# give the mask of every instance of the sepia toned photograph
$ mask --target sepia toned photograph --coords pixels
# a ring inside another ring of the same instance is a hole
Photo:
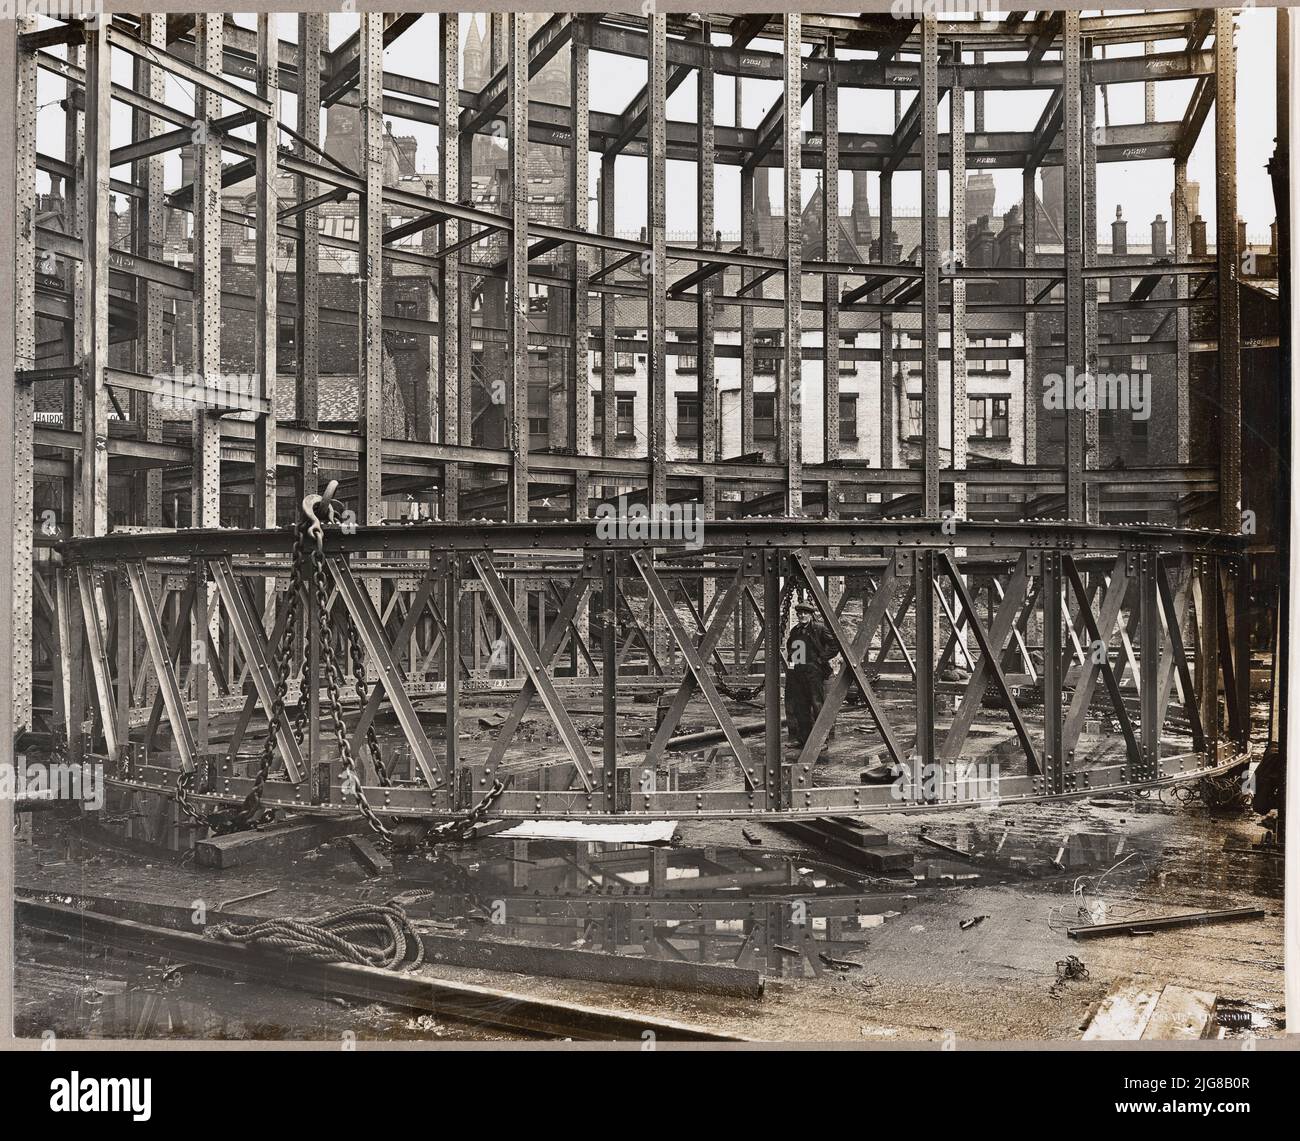
[[[1289,185],[1294,16],[1283,7],[1048,10],[889,0],[862,11],[686,12],[652,1],[609,12],[371,10],[351,0],[310,10],[127,12],[91,0],[86,10],[21,2],[2,13],[6,208],[14,247],[3,439],[13,496],[5,643],[13,746],[0,772],[9,927],[6,1037],[47,1053],[145,1044],[248,1050],[266,1046],[544,1049],[577,1044],[971,1049],[1001,1043],[1080,1051],[1156,1046],[1248,1060],[1300,1026],[1296,911],[1287,916],[1289,610],[1292,422]],[[43,1106],[149,1119],[145,1101],[65,1063]],[[1249,1090],[1157,1087],[1144,1061],[1120,1097],[1156,1097],[1156,1113],[1247,1112]]]

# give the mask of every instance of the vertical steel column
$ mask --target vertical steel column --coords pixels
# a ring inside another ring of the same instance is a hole
[[[880,468],[891,469],[896,464],[895,435],[897,428],[894,382],[894,329],[892,312],[882,312],[879,317],[880,385]],[[880,174],[880,233],[878,261],[889,265],[893,260],[892,172],[885,171]],[[882,504],[888,502],[888,484],[882,486],[881,498]],[[874,294],[878,301],[883,295],[882,289]],[[906,395],[905,390],[900,397],[906,408]]]
[[[17,311],[28,302],[33,332],[35,321],[35,216],[34,212],[35,156],[34,143],[29,144],[24,132],[34,133],[37,103],[34,98],[34,82],[29,84],[20,75],[26,64],[18,39],[23,32],[35,31],[35,17],[16,17],[0,36],[0,75],[14,76],[16,143],[12,159],[9,152],[0,157],[0,184],[13,183],[19,204],[30,179],[31,193],[25,201],[33,206],[24,226],[19,206],[13,213],[11,234],[15,244],[14,276],[0,273],[0,312]],[[15,672],[10,690],[0,689],[0,726],[9,732],[29,722],[18,718],[14,712],[19,705],[21,660],[14,660]],[[16,478],[24,462],[18,449],[25,443],[22,430],[0,438],[0,471]],[[13,801],[6,797],[0,805],[0,833],[12,842],[32,837],[31,828],[19,818]],[[0,344],[0,374],[11,378],[17,370],[31,366],[22,359],[16,328],[13,341],[6,336]],[[23,588],[24,569],[15,565],[18,541],[5,562],[0,562],[0,593],[18,594]],[[0,422],[11,423],[24,412],[25,401],[16,390],[20,384],[7,385],[0,394]],[[0,526],[15,528],[24,511],[30,520],[32,507],[16,497],[12,514],[7,503],[0,507]],[[0,641],[12,646],[16,625],[13,610],[0,615]],[[14,1005],[11,993],[0,996],[0,1025],[11,1026]],[[0,940],[6,948],[13,947],[13,913],[0,920]],[[23,277],[22,246],[30,245],[29,272]],[[32,575],[30,558],[25,566],[27,592],[31,594]],[[15,759],[11,748],[0,754],[6,766]],[[34,458],[28,449],[26,464],[34,466]],[[24,162],[23,154],[30,149],[30,164]],[[25,90],[29,97],[25,103],[20,97]],[[57,683],[52,691],[57,704]]]
[[[1144,122],[1149,124],[1156,121],[1156,83],[1149,80],[1144,84]],[[1156,43],[1150,41],[1145,41],[1142,53],[1147,56],[1155,54]]]
[[[198,383],[206,387],[219,383],[222,366],[221,349],[221,137],[210,128],[198,134],[195,145],[194,244],[194,369]],[[194,697],[196,701],[198,747],[202,755],[209,742],[209,703],[215,695],[215,678],[208,660],[209,644],[220,644],[214,585],[208,582],[204,560],[195,560],[195,587],[191,626],[191,656]],[[205,528],[220,527],[220,419],[218,414],[199,406],[193,413],[193,450],[191,496],[191,526]],[[195,63],[210,74],[221,75],[223,56],[223,15],[205,14],[197,17]],[[217,95],[195,89],[196,117],[205,125],[219,117],[221,100]]]
[[[1083,266],[1090,267],[1097,263],[1096,143],[1096,88],[1092,81],[1092,47],[1089,41],[1085,59],[1081,64],[1082,140]],[[1096,278],[1085,278],[1083,282],[1084,300],[1084,343],[1083,356],[1090,374],[1095,377],[1098,371],[1099,315]],[[1089,403],[1084,420],[1084,469],[1097,468],[1100,446],[1100,416],[1099,401],[1095,399]],[[1086,521],[1099,522],[1100,486],[1094,487],[1090,491],[1084,486]]]
[[[607,279],[602,282],[604,288],[601,294],[601,332],[602,336],[601,369],[602,435],[600,447],[602,456],[609,457],[615,455],[616,421],[616,295],[609,290],[610,283]],[[612,237],[615,233],[615,172],[616,158],[612,153],[602,155],[599,212],[601,234]],[[619,256],[607,249],[602,256],[602,266],[607,272]]]
[[[362,502],[358,515],[368,526],[382,522],[384,515],[382,495],[384,399],[383,386],[382,288],[383,282],[382,248],[383,210],[382,202],[385,148],[382,118],[383,14],[366,12],[361,13],[358,46],[360,60],[359,103],[361,155],[365,192],[360,207],[358,254],[359,325],[358,374],[362,444],[361,469]]]
[[[1037,325],[1032,306],[1037,290],[1036,281],[1027,278],[1023,284],[1023,299],[1026,309],[1024,318],[1023,349],[1024,364],[1022,382],[1024,410],[1024,465],[1031,466],[1038,462],[1038,430],[1041,390],[1038,379],[1037,350]],[[1022,197],[1023,263],[1026,268],[1033,268],[1037,262],[1037,167],[1029,167],[1024,171]]]
[[[166,205],[164,199],[164,155],[157,154],[134,164],[133,181],[145,188],[145,200],[137,215],[136,249],[144,256],[157,259],[162,257],[166,223]],[[147,375],[158,375],[165,367],[162,313],[163,293],[159,284],[139,280],[137,297],[144,296],[137,313],[140,368]],[[162,526],[162,468],[153,465],[142,476],[145,498],[143,521],[148,526]],[[137,88],[157,102],[165,102],[166,77],[162,68],[141,60],[137,72]],[[142,400],[139,435],[149,442],[162,442],[161,411],[156,400]],[[158,51],[166,51],[166,17],[158,14],[141,14],[141,37]],[[155,116],[140,112],[138,138],[152,138],[163,133],[165,124]]]
[[[308,431],[319,427],[319,211],[313,207],[302,212],[299,218],[300,231],[296,245],[296,273],[298,296],[296,387],[296,412]],[[321,110],[321,55],[325,45],[325,16],[301,13],[298,17],[298,58],[297,133],[311,143],[319,146]],[[299,478],[299,497],[317,490],[317,449],[304,447],[302,451]],[[319,183],[300,176],[296,179],[296,193],[300,203],[314,199],[319,194]],[[299,156],[310,163],[317,160],[315,153],[299,142],[297,149]]]
[[[916,687],[915,708],[917,724],[916,757],[925,766],[936,763],[935,734],[935,652],[934,555],[930,550],[913,552],[914,576],[913,581],[916,648],[915,659],[915,683]]]
[[[940,267],[940,240],[938,217],[938,57],[937,20],[932,14],[922,17],[922,83],[919,97],[923,100],[922,117],[923,166],[922,183],[923,279],[923,401],[924,423],[923,459],[924,474],[923,515],[929,518],[938,517],[940,509],[940,474],[942,459],[940,450],[939,329]]]
[[[652,12],[648,18],[649,46],[647,89],[647,176],[648,232],[651,245],[647,277],[647,339],[648,445],[650,468],[649,498],[652,504],[666,504],[667,383],[666,368],[666,92],[667,51],[665,13]]]
[[[718,400],[716,370],[716,326],[714,301],[718,278],[711,276],[700,283],[697,313],[697,366],[700,430],[700,457],[705,464],[715,463],[719,456]],[[716,145],[714,118],[714,74],[710,49],[698,73],[697,132],[697,240],[702,247],[715,245],[715,179]],[[716,510],[716,479],[711,474],[701,477],[701,506],[703,519],[713,520]],[[701,29],[702,43],[712,45],[711,25],[705,20]]]
[[[511,452],[507,515],[510,522],[527,522],[529,514],[528,355],[528,136],[529,124],[528,43],[527,18],[523,14],[510,16],[507,72],[509,113],[508,118],[510,183],[509,216],[511,223],[507,264],[509,383],[507,446]]]
[[[754,428],[753,424],[755,359],[754,344],[754,309],[749,305],[743,303],[740,307],[741,359],[740,395],[741,436],[741,454],[748,455],[754,451]],[[754,171],[743,166],[740,173],[740,186],[741,248],[747,252],[755,252],[757,244],[755,221],[755,197],[757,186]],[[736,75],[736,123],[741,123],[741,77]],[[752,271],[742,268],[740,274],[742,292],[750,279]],[[762,181],[763,193],[767,193],[765,176]]]
[[[802,410],[802,209],[801,186],[802,144],[801,120],[802,110],[802,34],[801,15],[796,11],[783,16],[784,52],[783,163],[784,167],[785,291],[781,412],[779,416],[779,447],[784,453],[787,477],[787,513],[791,516],[803,515],[802,459],[803,445]]]
[[[1176,435],[1175,454],[1171,457],[1160,457],[1164,461],[1184,465],[1190,463],[1190,309],[1185,305],[1180,305],[1176,312],[1176,364],[1175,375]],[[1185,158],[1178,158],[1174,164],[1173,237],[1174,245],[1174,260],[1179,263],[1186,262],[1190,257],[1189,218],[1187,203],[1187,163]],[[1189,281],[1184,274],[1176,278],[1176,296],[1182,302],[1189,297]],[[1176,509],[1170,522],[1176,522]]]
[[[86,235],[88,198],[85,170],[87,140],[85,126],[86,86],[79,88],[69,78],[65,88],[66,101],[64,155],[73,173],[71,179],[65,179],[65,198],[70,218],[69,232],[75,235]],[[67,344],[67,361],[71,365],[84,369],[83,352],[88,318],[85,283],[87,267],[81,258],[68,261],[69,290],[72,296],[73,318]],[[73,456],[71,477],[63,480],[63,509],[60,524],[71,535],[86,534],[86,522],[82,490],[82,476],[85,454],[80,448]],[[65,382],[63,406],[63,428],[80,432],[83,424],[84,376]],[[79,45],[69,45],[67,52],[69,63],[85,68],[87,48]],[[80,627],[74,623],[74,637],[79,637]],[[80,670],[75,663],[71,668],[75,676]]]
[[[1159,595],[1158,590],[1159,554],[1144,553],[1139,556],[1139,625],[1140,651],[1138,684],[1139,688],[1142,771],[1131,776],[1144,780],[1154,779],[1158,773],[1161,737],[1159,663],[1162,636],[1159,618]]]
[[[834,64],[836,36],[828,35],[824,47],[829,66],[826,81],[818,91],[814,109],[817,120],[815,126],[822,134],[823,160],[822,211],[823,259],[839,260],[839,129],[837,72]],[[840,388],[839,275],[824,274],[822,303],[824,416],[823,423],[824,448],[823,463],[838,463],[841,457]],[[824,515],[828,518],[838,517],[839,483],[828,479],[825,490],[826,504]],[[845,581],[844,577],[832,576],[826,581],[831,602],[839,603]],[[828,548],[827,557],[837,557],[839,548]]]
[[[257,180],[257,233],[255,258],[256,352],[262,394],[267,401],[267,411],[257,416],[254,469],[253,514],[256,528],[274,528],[277,524],[277,470],[276,407],[278,319],[277,281],[278,225],[278,145],[280,102],[278,16],[264,13],[257,16],[257,43],[258,94],[270,102],[271,116],[257,123],[256,148]],[[267,585],[273,593],[273,580],[267,579]]]
[[[439,358],[442,381],[439,399],[440,438],[445,445],[461,444],[460,389],[463,380],[469,387],[469,378],[461,376],[460,331],[460,256],[453,250],[442,257],[439,269]],[[439,184],[441,197],[447,201],[460,201],[460,176],[459,17],[457,13],[439,14],[441,96],[439,106]],[[462,472],[459,463],[449,462],[443,465],[443,486],[442,519],[458,520]],[[443,223],[442,240],[444,248],[451,249],[459,238],[459,222],[448,217]],[[449,628],[455,624],[454,612],[447,620]],[[449,744],[449,763],[454,748]]]
[[[1227,8],[1215,10],[1215,37],[1214,54],[1216,77],[1215,123],[1216,127],[1216,245],[1219,293],[1219,362],[1221,422],[1220,527],[1224,532],[1239,533],[1241,526],[1241,385],[1238,240],[1237,233],[1236,61],[1234,39],[1234,10]]]
[[[1063,696],[1064,675],[1062,655],[1062,593],[1063,577],[1060,555],[1054,551],[1042,553],[1041,595],[1043,608],[1043,652],[1044,732],[1042,793],[1064,792],[1066,763],[1063,755]]]
[[[949,98],[950,126],[951,265],[958,270],[964,268],[966,256],[966,155],[965,116],[966,96],[962,72],[962,44],[953,42],[951,51],[954,79]],[[969,408],[968,397],[966,281],[956,275],[951,282],[950,352],[951,360],[951,459],[954,472],[964,471],[968,461]],[[953,490],[953,510],[955,518],[967,517],[967,484],[955,475]]]
[[[461,634],[459,614],[461,579],[459,555],[451,553],[446,556],[442,566],[444,581],[443,613],[444,621],[443,632],[445,697],[447,714],[445,721],[445,751],[447,786],[453,798],[457,795],[458,739],[457,712],[459,708],[460,682],[460,642]],[[437,558],[436,551],[430,557]],[[450,21],[457,20],[454,14]]]
[[[1063,376],[1069,377],[1071,368],[1080,373],[1086,369],[1084,319],[1082,182],[1081,177],[1081,136],[1080,19],[1078,11],[1066,11],[1063,17],[1063,122],[1065,215],[1064,219],[1066,326]],[[1066,411],[1066,518],[1082,522],[1085,514],[1085,490],[1083,481],[1085,432],[1084,418],[1072,409]]]
[[[85,153],[83,176],[86,210],[82,245],[84,322],[81,359],[83,391],[81,490],[86,534],[99,535],[107,534],[109,506],[108,432],[109,396],[105,380],[109,359],[109,271],[110,225],[109,188],[111,97],[111,61],[107,36],[108,16],[86,20]]]
[[[1201,701],[1201,716],[1210,758],[1217,757],[1221,729],[1219,620],[1218,607],[1223,604],[1220,595],[1220,570],[1218,557],[1214,555],[1200,556],[1199,593],[1195,595],[1200,644],[1196,681]]]
[[[13,608],[10,636],[12,670],[12,729],[32,726],[32,661],[34,565],[34,384],[20,381],[12,385],[14,419],[12,480],[14,489],[13,542],[11,562]],[[35,53],[18,48],[19,37],[36,29],[36,17],[21,17],[16,23],[12,38],[16,50],[15,148],[16,224],[14,228],[15,248],[14,338],[13,343],[15,369],[36,368],[36,175],[37,65]]]
[[[583,15],[574,15],[570,42],[572,53],[570,72],[573,134],[571,150],[571,216],[573,228],[586,232],[589,225],[590,167],[589,18]],[[570,414],[572,427],[572,445],[576,455],[591,455],[590,406],[590,377],[589,256],[588,247],[575,243],[572,256],[572,381]],[[589,515],[590,475],[585,469],[574,473],[573,516],[578,520]]]
[[[602,742],[602,780],[606,810],[612,813],[616,810],[617,732],[618,698],[617,693],[618,664],[617,623],[618,595],[618,555],[612,551],[602,551],[600,555],[601,587],[603,729]]]
[[[784,554],[776,550],[763,551],[763,624],[765,632],[764,650],[765,772],[766,807],[772,811],[782,807],[781,763],[782,759],[781,712],[782,685],[781,678],[785,633],[780,621],[781,572]]]

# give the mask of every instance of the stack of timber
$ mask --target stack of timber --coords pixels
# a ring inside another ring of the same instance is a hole
[[[773,827],[810,845],[822,849],[854,867],[877,873],[891,871],[911,871],[914,858],[911,851],[890,843],[888,835],[851,816],[818,817],[808,822],[798,821],[773,822]]]

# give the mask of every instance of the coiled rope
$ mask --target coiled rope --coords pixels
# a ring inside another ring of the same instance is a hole
[[[402,906],[391,900],[381,905],[359,905],[304,919],[271,919],[245,925],[219,925],[208,927],[204,934],[215,939],[276,951],[295,959],[309,959],[321,962],[346,962],[395,970],[413,970],[424,961],[424,946]]]

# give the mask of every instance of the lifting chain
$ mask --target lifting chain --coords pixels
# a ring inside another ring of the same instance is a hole
[[[185,816],[221,835],[259,827],[274,819],[274,809],[263,809],[261,803],[275,753],[276,727],[285,716],[287,691],[298,624],[298,613],[304,592],[314,604],[318,629],[317,640],[326,694],[325,706],[343,767],[342,793],[355,797],[361,816],[383,844],[392,845],[394,833],[377,815],[365,795],[342,713],[341,670],[330,631],[329,604],[324,545],[324,523],[336,521],[332,500],[336,485],[332,480],[323,495],[308,495],[303,502],[303,515],[295,529],[285,627],[277,652],[278,681],[268,720],[268,730],[251,790],[239,806],[204,813],[191,803],[195,777],[194,771],[178,773],[174,794]],[[499,779],[464,817],[431,826],[420,843],[437,843],[464,838],[506,789]],[[347,634],[355,690],[363,710],[370,697],[359,635],[354,622],[349,618]],[[306,738],[308,718],[306,694],[309,675],[309,651],[304,647],[303,682],[292,731],[300,746]],[[368,750],[380,784],[388,788],[393,782],[382,760],[377,736],[372,723],[366,733]]]
[[[778,611],[779,617],[777,649],[780,653],[789,623],[790,612],[793,599],[796,593],[802,602],[807,596],[807,588],[802,585],[795,587],[795,575],[787,575],[781,587]],[[732,687],[715,675],[714,682],[715,686],[722,695],[734,700],[745,701],[751,700],[765,689],[766,678],[753,687]]]
[[[327,697],[326,706],[344,770],[341,788],[345,796],[350,795],[356,799],[359,811],[370,829],[382,840],[392,842],[392,832],[377,816],[365,796],[343,719],[340,681],[341,675],[332,639],[328,634],[329,601],[325,567],[324,532],[316,507],[322,502],[333,515],[328,505],[336,484],[331,482],[324,496],[309,496],[304,501],[304,510],[312,519],[307,534],[315,541],[308,553],[310,589],[314,596],[321,630],[319,645]]]
[[[270,773],[276,745],[276,728],[284,717],[303,581],[303,569],[306,559],[306,543],[309,527],[305,518],[296,525],[291,558],[290,580],[287,593],[285,626],[277,651],[277,685],[268,718],[268,727],[252,789],[240,805],[207,813],[196,810],[189,800],[196,774],[192,771],[179,773],[176,785],[177,801],[184,814],[192,820],[208,827],[216,835],[226,835],[270,823],[275,817],[274,809],[264,810],[261,805],[265,785]],[[300,699],[298,720],[304,730],[305,720]],[[295,725],[295,736],[300,745],[304,737]]]

